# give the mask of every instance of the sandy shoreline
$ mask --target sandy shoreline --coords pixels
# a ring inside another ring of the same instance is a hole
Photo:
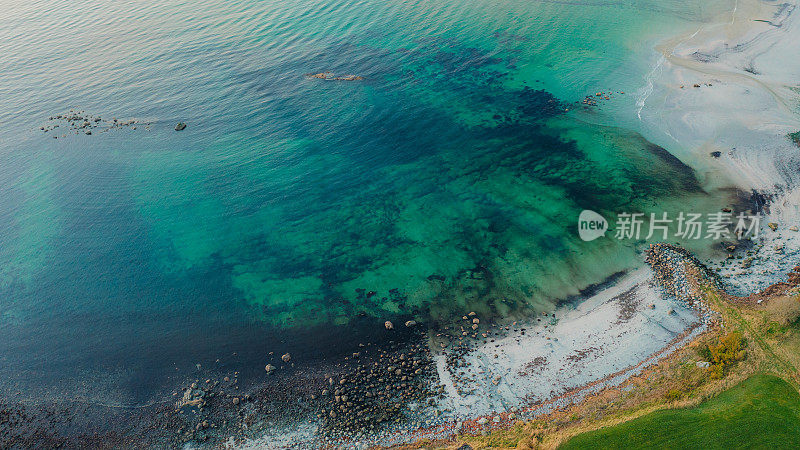
[[[534,323],[516,324],[516,330],[490,342],[475,346],[460,356],[461,365],[448,364],[447,351],[435,357],[440,381],[446,386],[447,397],[438,405],[446,412],[443,425],[419,430],[420,437],[437,438],[458,432],[476,434],[495,427],[504,427],[517,420],[528,420],[578,401],[588,394],[616,385],[654,363],[704,330],[705,324],[697,312],[676,300],[660,294],[650,269],[644,268],[626,277],[620,283],[601,292],[575,307],[559,308],[548,320],[549,324]],[[408,439],[404,437],[382,443],[395,444]]]
[[[435,357],[440,378],[445,385],[448,397],[442,404],[456,416],[482,415],[524,407],[526,403],[542,402],[639,362],[661,349],[676,336],[700,322],[692,311],[659,295],[651,284],[652,272],[648,269],[642,269],[630,275],[616,285],[572,308],[560,308],[547,317],[546,324],[536,323],[517,324],[517,329],[527,328],[527,332],[518,331],[477,346],[460,357],[464,363],[458,369],[448,370],[444,353]]]

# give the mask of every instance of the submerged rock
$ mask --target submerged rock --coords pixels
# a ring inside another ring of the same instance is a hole
[[[364,77],[355,75],[346,75],[338,76],[330,72],[323,72],[319,73],[314,73],[306,74],[307,77],[311,78],[327,80],[336,81],[359,81],[364,80]]]
[[[186,389],[182,398],[178,401],[176,405],[176,409],[180,409],[187,406],[194,407],[201,407],[206,404],[204,398],[206,393],[201,390],[196,389],[196,384],[193,384],[193,387]]]

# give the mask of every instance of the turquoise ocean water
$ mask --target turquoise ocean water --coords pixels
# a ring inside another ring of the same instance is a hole
[[[637,243],[602,239],[587,244],[578,238],[575,221],[583,208],[605,213],[661,210],[690,205],[713,210],[726,201],[720,193],[708,192],[691,170],[640,136],[621,112],[632,109],[656,57],[651,46],[661,37],[696,28],[730,6],[729,2],[607,1],[346,0],[105,2],[39,0],[5,4],[0,23],[0,375],[7,389],[81,385],[80,380],[106,379],[121,402],[145,402],[167,375],[238,351],[257,362],[260,354],[293,346],[311,358],[346,349],[345,341],[319,338],[410,316],[431,324],[471,310],[504,319],[543,311],[616,273],[638,266]],[[107,119],[138,120],[140,125],[86,135],[38,129],[72,108]],[[613,99],[587,111],[575,103],[588,95],[614,90]],[[322,71],[364,77],[361,81],[327,81],[304,76]],[[189,124],[181,133],[172,129],[179,120]]]

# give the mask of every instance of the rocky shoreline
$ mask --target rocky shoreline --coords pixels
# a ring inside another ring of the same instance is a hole
[[[148,447],[177,448],[185,445],[218,446],[228,443],[243,445],[279,430],[295,427],[300,423],[318,423],[313,432],[294,443],[299,446],[312,441],[319,445],[333,445],[360,432],[365,435],[372,431],[412,423],[413,410],[428,405],[439,393],[431,387],[435,371],[432,365],[425,330],[408,320],[408,327],[388,342],[364,342],[349,355],[327,363],[295,366],[293,357],[287,353],[266,355],[262,379],[246,384],[240,381],[240,373],[235,370],[206,369],[198,364],[196,376],[183,382],[183,387],[175,391],[170,399],[139,407],[114,406],[53,400],[31,401],[0,394],[0,447],[97,448],[135,448]]]
[[[515,405],[503,391],[523,392],[520,380],[535,379],[550,364],[567,364],[573,370],[587,370],[593,360],[601,361],[608,349],[597,339],[588,347],[568,343],[558,325],[590,313],[577,311],[571,316],[546,312],[531,323],[485,323],[473,312],[433,330],[408,321],[404,329],[412,334],[408,340],[361,344],[356,351],[327,366],[294,368],[291,354],[274,354],[264,370],[263,381],[244,388],[236,371],[206,371],[198,366],[199,377],[186,381],[184,388],[175,392],[172,399],[142,408],[110,408],[97,405],[27,405],[4,398],[0,409],[0,447],[29,446],[118,448],[156,445],[173,449],[186,445],[217,446],[231,444],[244,447],[362,447],[397,444],[423,438],[444,438],[458,434],[485,434],[579,402],[585,396],[616,385],[657,362],[710,326],[720,326],[719,318],[703,300],[704,289],[720,290],[719,276],[682,248],[667,244],[654,244],[645,251],[645,260],[652,270],[652,277],[644,281],[676,305],[665,311],[667,302],[657,306],[631,289],[621,289],[586,310],[590,312],[611,308],[618,326],[631,327],[635,317],[663,310],[658,323],[667,324],[679,317],[677,310],[682,303],[698,320],[676,329],[657,349],[626,365],[606,365],[608,372],[587,378],[587,382],[543,398],[536,395],[522,396]],[[535,356],[531,342],[542,342],[549,346],[572,346],[576,351],[558,356]],[[494,391],[504,406],[486,411],[480,402],[458,405],[458,399],[471,400]],[[800,284],[800,266],[787,282],[775,284],[762,296],[784,291]],[[523,364],[509,356],[512,341],[520,344],[531,361]],[[757,295],[732,300],[756,302]],[[485,361],[474,371],[475,360]],[[80,425],[70,430],[64,423]]]

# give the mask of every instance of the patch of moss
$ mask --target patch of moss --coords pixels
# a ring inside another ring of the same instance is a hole
[[[800,146],[800,131],[796,131],[798,132],[790,133],[787,135],[789,139],[795,143],[796,145]]]

